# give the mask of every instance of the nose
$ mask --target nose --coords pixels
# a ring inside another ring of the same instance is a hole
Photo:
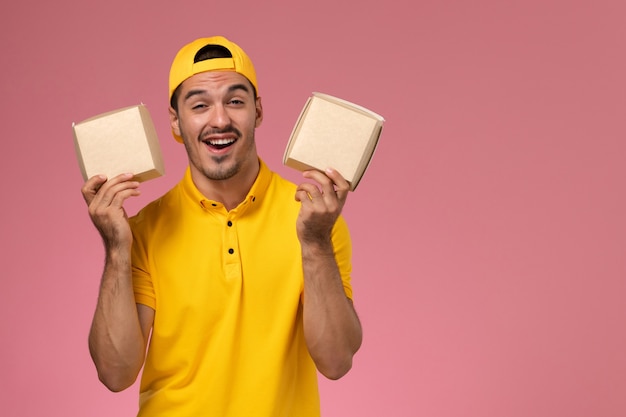
[[[223,105],[219,104],[215,105],[210,113],[210,118],[209,122],[212,127],[221,129],[226,127],[230,125],[230,118],[226,109]]]

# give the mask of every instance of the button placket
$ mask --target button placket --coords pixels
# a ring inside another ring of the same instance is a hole
[[[228,217],[224,229],[224,251],[225,249],[224,258],[225,270],[227,278],[232,279],[241,278],[241,261],[239,252],[237,229],[233,220]]]

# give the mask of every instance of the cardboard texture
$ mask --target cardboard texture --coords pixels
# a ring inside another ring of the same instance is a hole
[[[141,104],[116,110],[95,116],[78,123],[73,124],[74,140],[79,166],[84,180],[99,174],[103,174],[110,178],[123,173],[131,172],[135,174],[135,180],[144,181],[158,177],[165,173],[161,150],[156,131],[149,113],[145,105]]]
[[[308,99],[298,119],[290,137],[283,159],[284,165],[301,171],[312,169],[323,171],[329,167],[336,169],[350,184],[350,190],[354,191],[362,178],[370,162],[379,140],[384,121],[383,117],[365,108],[342,99],[325,94],[315,92]]]

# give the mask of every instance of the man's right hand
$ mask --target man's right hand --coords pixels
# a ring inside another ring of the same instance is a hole
[[[121,174],[109,180],[104,175],[97,175],[89,179],[83,186],[81,191],[88,206],[91,219],[101,235],[107,248],[119,248],[124,247],[129,249],[132,243],[132,235],[123,205],[126,199],[140,195],[139,182],[133,180],[133,174]]]

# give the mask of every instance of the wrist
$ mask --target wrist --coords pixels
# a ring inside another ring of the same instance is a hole
[[[303,258],[310,257],[308,256],[317,258],[327,256],[334,257],[334,250],[332,242],[330,239],[317,239],[311,240],[301,241],[301,246],[302,250]]]
[[[130,245],[116,245],[114,246],[106,245],[106,262],[109,264],[130,264],[131,254],[131,249]]]

